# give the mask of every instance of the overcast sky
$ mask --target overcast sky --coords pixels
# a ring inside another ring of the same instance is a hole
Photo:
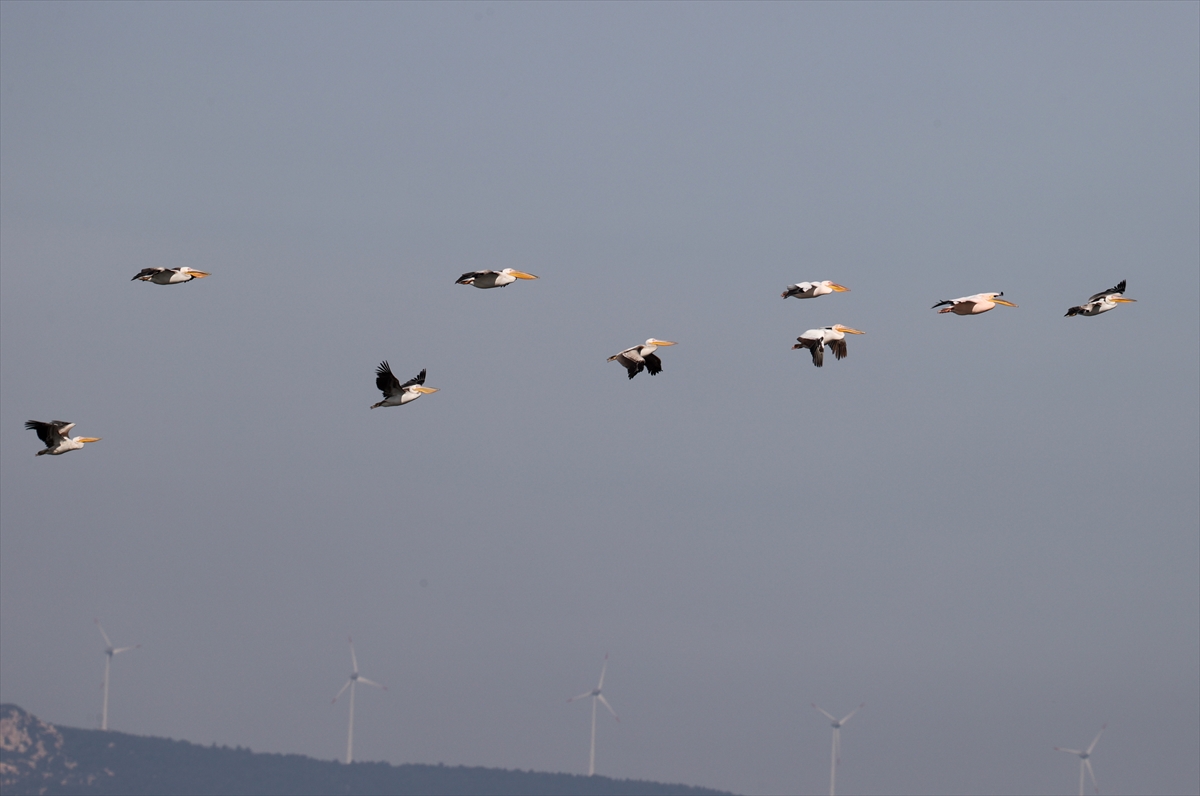
[[[113,661],[109,726],[127,732],[333,758],[345,753],[346,705],[329,703],[350,671],[346,636],[353,633],[362,673],[390,690],[359,690],[355,750],[358,759],[586,772],[590,708],[565,699],[591,687],[610,652],[605,692],[622,719],[598,725],[597,773],[767,794],[827,790],[830,725],[809,703],[839,714],[868,703],[843,732],[843,793],[1072,794],[1079,762],[1051,747],[1084,747],[1107,721],[1093,760],[1102,793],[1186,794],[1200,791],[1200,327],[1200,7],[1197,3],[673,4],[0,3],[0,697],[55,723],[98,727],[103,656],[96,616],[117,644],[143,645]],[[836,323],[857,327],[848,358],[817,369],[790,345],[804,329]],[[403,379],[426,367],[433,396],[375,412],[374,366],[385,358]],[[43,457],[24,420],[65,419],[104,441],[61,457]],[[629,379],[607,356],[652,336],[672,340],[661,376]],[[931,311],[936,300],[996,290],[1019,305],[967,319]],[[1095,318],[1062,318],[1067,308],[1125,278],[1134,303]],[[488,292],[453,284],[462,271],[510,266],[542,277]],[[129,281],[144,266],[211,270],[210,278],[171,288]],[[810,301],[779,299],[788,282],[832,278],[852,291]]]

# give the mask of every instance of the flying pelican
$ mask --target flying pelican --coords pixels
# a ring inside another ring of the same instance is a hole
[[[60,455],[66,452],[83,448],[85,443],[100,441],[101,438],[84,437],[80,436],[72,438],[67,436],[68,432],[77,424],[71,422],[56,420],[47,423],[30,420],[25,423],[25,429],[35,430],[40,440],[45,444],[46,448],[37,452],[36,456],[47,455]]]
[[[608,358],[607,362],[615,360],[627,369],[629,380],[645,369],[652,375],[656,375],[662,371],[662,363],[658,356],[654,353],[658,347],[675,345],[675,342],[660,340],[653,338],[649,338],[642,344],[627,349]]]
[[[848,288],[828,280],[814,282],[801,282],[791,285],[781,294],[783,298],[794,297],[802,299],[816,297],[836,292],[848,292]]]
[[[423,394],[428,394],[436,392],[438,388],[430,388],[423,386],[426,376],[426,368],[422,370],[417,376],[401,384],[393,374],[386,359],[377,367],[376,387],[381,390],[384,396],[383,400],[371,406],[371,408],[402,405],[417,399]]]
[[[945,305],[951,305],[939,310],[939,314],[946,313],[952,313],[963,316],[970,315],[977,315],[989,311],[997,305],[1002,305],[1015,308],[1019,306],[999,298],[1004,295],[1002,291],[977,294],[970,296],[941,301],[934,305],[933,309]]]
[[[171,269],[159,267],[147,268],[142,269],[131,281],[145,281],[160,285],[179,284],[206,277],[210,275],[209,273],[185,267]]]
[[[1076,315],[1095,316],[1115,308],[1118,303],[1135,303],[1136,300],[1126,298],[1122,295],[1126,287],[1126,280],[1123,280],[1114,287],[1102,292],[1093,295],[1082,305],[1069,308],[1064,317],[1071,317]]]
[[[812,354],[813,364],[817,367],[823,367],[824,350],[827,345],[839,360],[845,358],[848,354],[845,338],[845,334],[853,334],[860,335],[864,332],[839,324],[831,326],[808,330],[797,338],[798,342],[793,345],[793,349],[808,348]]]
[[[506,268],[499,271],[490,270],[474,271],[465,273],[456,280],[456,284],[472,285],[478,288],[485,289],[499,287],[505,287],[519,279],[530,280],[539,278],[537,276],[510,268]]]

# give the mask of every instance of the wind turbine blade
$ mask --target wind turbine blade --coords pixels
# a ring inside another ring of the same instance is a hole
[[[605,675],[608,657],[608,653],[606,653],[604,659],[602,666],[602,670],[600,676],[598,684],[597,689],[602,689]]]
[[[862,703],[843,718],[839,723],[843,725],[856,713],[864,707],[866,703]]]
[[[814,703],[811,705],[831,721],[836,723],[837,719],[827,712],[822,709]]]
[[[335,696],[331,702],[331,704],[336,702],[338,698],[342,695],[351,684],[354,681],[349,679],[347,681]]]
[[[1098,784],[1095,777],[1094,772],[1091,765],[1090,760],[1085,758],[1083,761],[1093,784],[1093,786],[1097,794],[1099,793]]]
[[[1086,752],[1090,755],[1097,743],[1100,737],[1106,728],[1106,724],[1105,724],[1086,750]]]
[[[136,645],[130,646],[127,647],[119,648],[113,650],[113,655],[139,648],[140,648],[140,644]]]
[[[840,728],[835,728],[833,732],[833,737],[834,757],[837,764],[840,764],[840,759],[841,755],[840,748]]]
[[[1056,747],[1053,748],[1057,751],[1071,753],[1077,755],[1081,755],[1085,753],[1081,750],[1078,750]]]
[[[97,618],[94,620],[105,641],[107,647],[111,647],[113,646],[111,642],[104,629]]]
[[[360,676],[358,679],[358,682],[376,687],[386,691],[387,687],[381,684]]]
[[[571,698],[566,701],[569,703],[587,697],[592,696],[592,690],[584,693],[577,696]]]
[[[352,639],[352,637],[348,637],[350,647],[350,651],[352,659],[352,673],[358,673],[358,668],[355,654]]]
[[[596,697],[609,711],[619,723],[619,718],[611,706],[608,702],[603,695],[598,694]]]

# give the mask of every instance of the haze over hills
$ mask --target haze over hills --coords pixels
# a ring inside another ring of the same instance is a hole
[[[306,794],[571,794],[646,794],[654,796],[673,794],[717,794],[723,791],[673,784],[574,775],[459,766],[357,762],[349,765],[297,755],[255,753],[246,748],[207,747],[183,741],[52,725],[11,704],[0,705],[0,788],[6,796],[31,794],[276,794],[288,796]]]

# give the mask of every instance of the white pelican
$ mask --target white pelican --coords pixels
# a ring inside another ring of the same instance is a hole
[[[817,367],[823,367],[824,350],[827,345],[839,360],[845,358],[848,354],[845,338],[846,333],[860,335],[864,332],[839,324],[831,326],[808,330],[797,338],[798,342],[793,345],[793,349],[808,348],[812,354],[813,364]]]
[[[835,292],[848,292],[848,288],[828,280],[814,282],[801,282],[787,286],[786,290],[782,294],[782,298],[795,297],[801,299],[817,297]]]
[[[537,276],[510,268],[506,268],[499,271],[490,270],[474,271],[465,273],[456,280],[456,284],[472,285],[478,288],[485,289],[499,287],[505,287],[519,279],[528,280],[537,279]]]
[[[1095,316],[1115,308],[1118,303],[1135,303],[1136,300],[1126,298],[1122,295],[1126,287],[1126,280],[1123,280],[1114,287],[1100,293],[1094,294],[1082,305],[1069,308],[1064,317],[1071,317],[1076,315]]]
[[[654,354],[658,347],[675,345],[675,342],[660,340],[653,338],[649,338],[642,344],[627,349],[608,358],[607,362],[615,360],[627,369],[629,380],[645,369],[652,375],[656,375],[662,371],[662,363],[658,356]]]
[[[937,302],[932,308],[936,308],[945,305],[951,305],[939,310],[939,314],[946,313],[952,313],[963,316],[970,315],[977,315],[989,311],[997,305],[1002,305],[1015,308],[1019,306],[999,298],[1004,295],[1003,292],[991,292]]]
[[[35,430],[40,440],[45,444],[46,448],[37,452],[36,456],[47,455],[60,455],[66,452],[83,448],[85,443],[100,441],[101,438],[84,437],[80,436],[72,438],[67,436],[68,432],[77,424],[71,422],[56,420],[47,423],[29,420],[25,424],[26,429]]]
[[[206,277],[210,275],[209,273],[185,267],[171,269],[159,267],[147,268],[142,269],[131,281],[145,281],[160,285],[179,284]]]
[[[371,406],[371,408],[402,405],[417,399],[423,394],[428,394],[436,392],[438,388],[430,388],[423,386],[426,376],[425,368],[415,377],[401,384],[393,374],[386,359],[377,367],[376,387],[381,390],[384,396],[383,400]]]

